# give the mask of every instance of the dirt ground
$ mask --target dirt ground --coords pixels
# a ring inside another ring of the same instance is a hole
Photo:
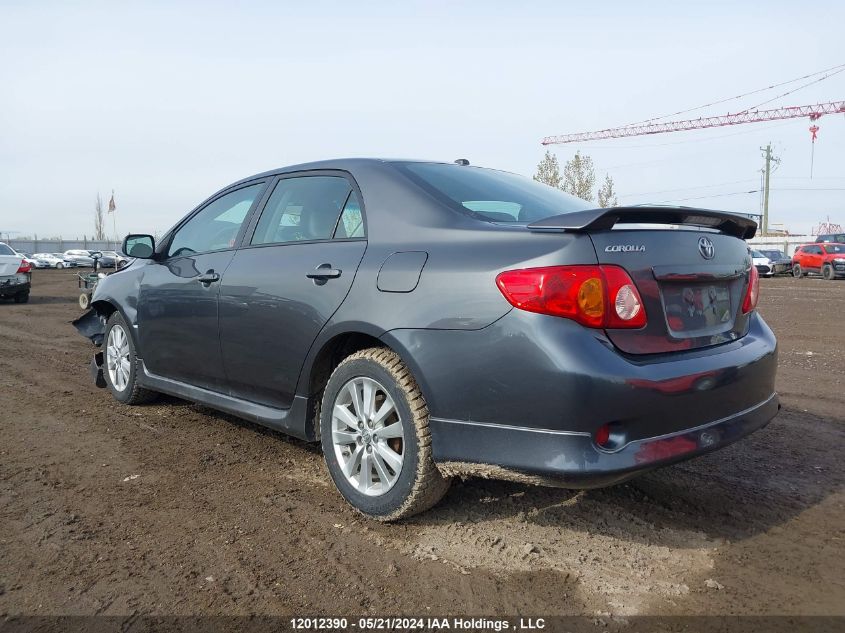
[[[767,428],[724,450],[605,490],[578,492],[483,480],[458,481],[436,509],[397,525],[382,525],[364,520],[347,507],[332,486],[317,448],[205,408],[171,398],[143,407],[124,407],[92,384],[86,369],[93,347],[68,324],[79,312],[73,271],[36,271],[30,304],[0,303],[0,614],[514,614],[845,614],[845,469],[842,462],[845,445],[845,282],[784,278],[762,280],[761,311],[781,341],[778,387],[785,409]]]

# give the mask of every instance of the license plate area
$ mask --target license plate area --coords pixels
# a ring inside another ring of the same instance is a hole
[[[671,333],[685,337],[701,333],[717,331],[732,327],[734,311],[731,304],[731,290],[727,282],[664,282],[661,286],[662,296],[668,329]]]

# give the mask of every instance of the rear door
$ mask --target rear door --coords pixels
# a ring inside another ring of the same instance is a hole
[[[360,194],[353,180],[345,173],[329,171],[286,174],[276,182],[261,214],[257,216],[224,276],[220,292],[220,336],[225,371],[232,395],[277,408],[290,408],[304,360],[315,338],[346,297],[366,248],[366,235]]]
[[[735,340],[747,333],[749,316],[742,313],[742,303],[749,281],[751,258],[746,243],[741,239],[714,231],[667,227],[651,229],[637,229],[623,228],[590,233],[600,263],[622,266],[633,279],[642,297],[648,324],[640,330],[607,330],[608,336],[621,351],[633,354],[660,353],[701,348]]]

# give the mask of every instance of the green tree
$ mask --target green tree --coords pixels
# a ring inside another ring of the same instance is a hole
[[[562,190],[590,202],[593,202],[593,188],[595,184],[595,176],[592,158],[588,156],[581,156],[579,152],[576,152],[575,156],[565,164],[564,168]]]
[[[607,174],[603,183],[598,192],[598,203],[600,207],[605,208],[618,206],[618,202],[616,194],[614,190],[614,184],[613,180],[609,174]]]
[[[556,155],[547,150],[543,158],[538,164],[537,171],[533,177],[534,180],[556,188],[561,188],[561,177],[559,165]]]

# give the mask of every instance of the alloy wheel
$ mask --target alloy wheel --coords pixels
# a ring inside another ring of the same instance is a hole
[[[344,384],[335,398],[332,411],[332,442],[337,460],[346,479],[358,492],[368,496],[379,496],[391,489],[398,479],[404,459],[404,439],[403,424],[393,400],[382,384],[368,377],[356,377]]]
[[[126,387],[129,381],[130,371],[130,351],[128,338],[126,333],[121,325],[115,324],[110,330],[108,335],[106,355],[107,369],[111,383],[117,391],[123,391]]]

